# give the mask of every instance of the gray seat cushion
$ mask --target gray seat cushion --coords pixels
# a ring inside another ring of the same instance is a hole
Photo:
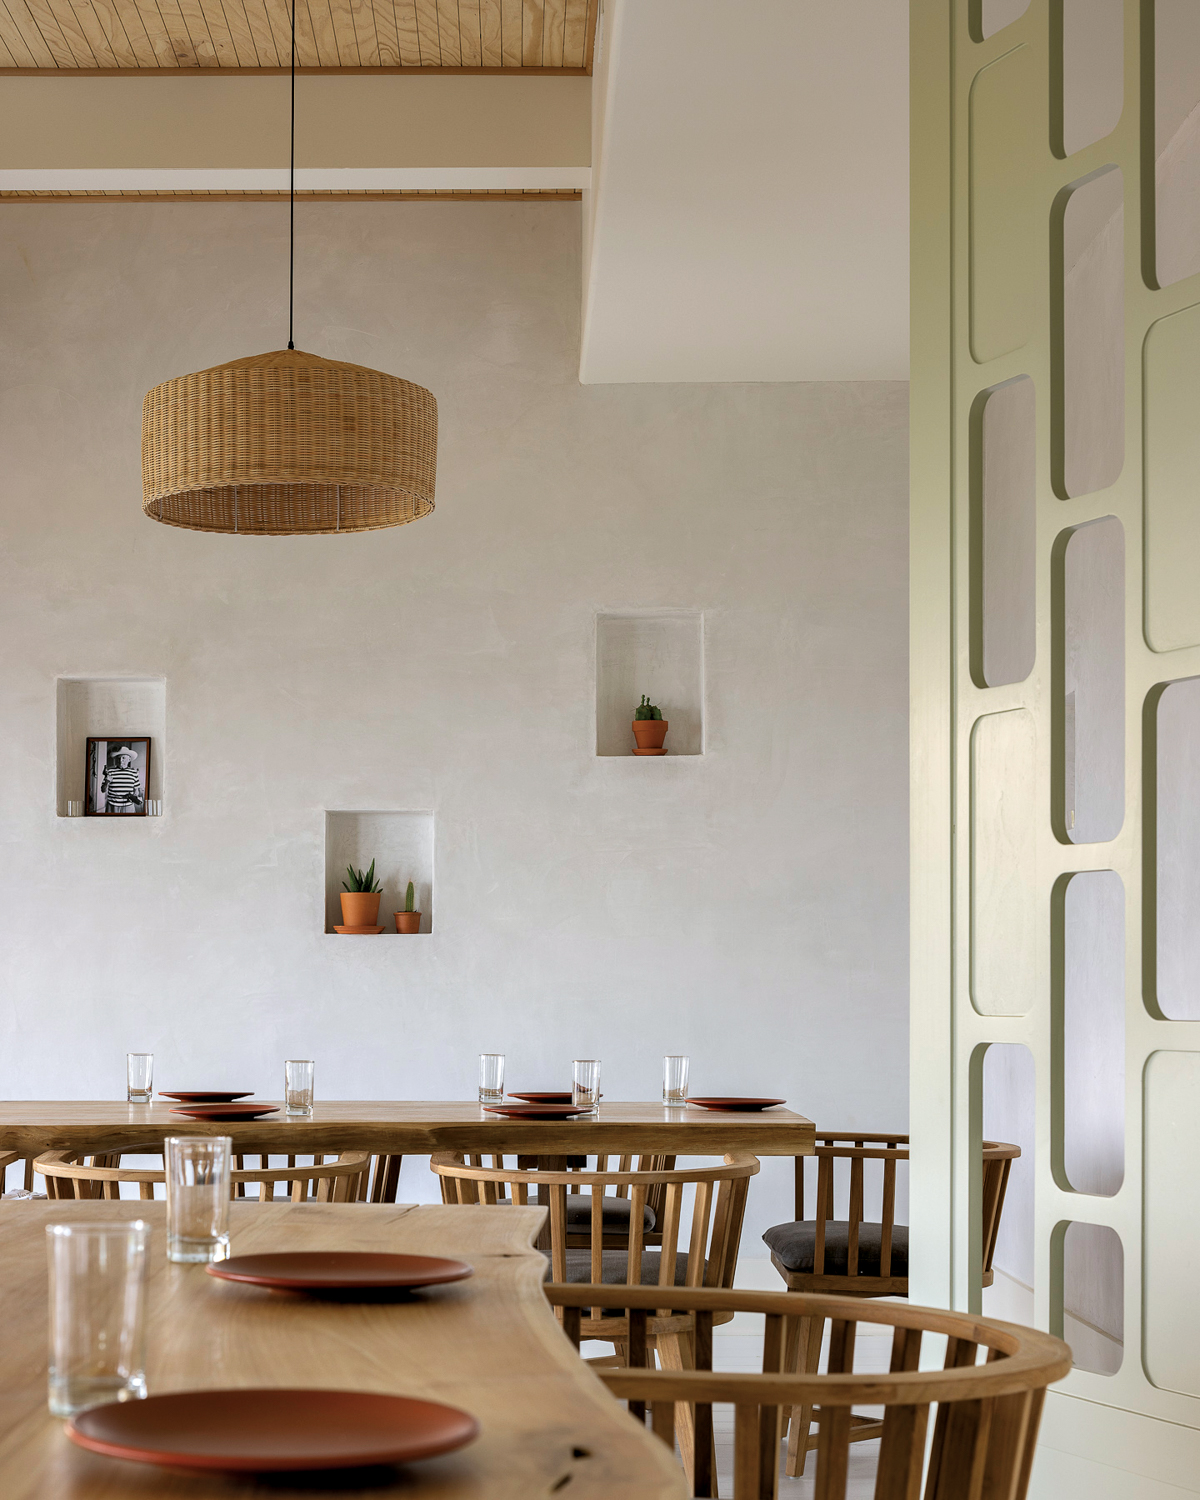
[[[631,1199],[605,1194],[603,1201],[602,1221],[604,1233],[628,1234],[631,1208]],[[591,1219],[591,1195],[567,1193],[566,1198],[568,1230],[572,1233],[590,1233]],[[648,1204],[643,1206],[643,1232],[652,1232],[656,1225],[656,1216]]]
[[[581,1247],[566,1249],[566,1284],[583,1284],[592,1282],[590,1249]],[[602,1283],[608,1285],[623,1285],[627,1279],[627,1254],[619,1249],[602,1250]],[[643,1252],[640,1281],[641,1285],[658,1285],[661,1251],[649,1249]],[[683,1285],[686,1280],[688,1256],[685,1252],[676,1252],[675,1285]],[[603,1315],[607,1317],[620,1317],[624,1315],[621,1309],[606,1309]],[[548,1265],[547,1280],[553,1275]]]
[[[799,1221],[773,1226],[761,1236],[787,1271],[802,1274],[813,1274],[816,1233],[816,1221]],[[848,1259],[849,1223],[832,1219],[825,1224],[824,1275],[847,1275]],[[859,1224],[858,1275],[879,1276],[882,1227],[879,1223],[863,1222]],[[893,1228],[890,1276],[908,1277],[908,1227],[896,1224]]]

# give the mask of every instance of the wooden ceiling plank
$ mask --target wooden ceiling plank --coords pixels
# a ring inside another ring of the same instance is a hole
[[[420,66],[420,47],[418,35],[415,0],[394,0],[394,10],[399,51],[399,59],[402,66]]]
[[[311,10],[308,0],[296,0],[296,67],[321,67],[321,56]],[[291,47],[291,11],[277,0],[265,0],[282,65],[286,68],[290,65]]]
[[[52,24],[62,37],[77,68],[92,68],[100,66],[77,23],[67,0],[59,0],[59,7],[55,7],[54,0],[26,0],[30,13],[44,35]]]
[[[587,0],[567,0],[564,19],[564,39],[562,59],[563,67],[583,68],[586,49],[587,25]]]
[[[596,36],[600,0],[587,0],[587,17],[585,25],[585,50],[583,65],[588,74],[593,73],[595,40]]]
[[[499,67],[503,66],[501,11],[500,0],[477,0],[480,19],[480,65],[484,67]]]
[[[10,68],[33,64],[25,62],[30,55],[19,35],[12,27],[5,11],[0,7],[0,66]],[[6,38],[12,39],[16,54],[10,49]]]
[[[341,62],[335,25],[328,0],[308,0],[308,10],[312,28],[313,40],[320,66],[340,66]]]
[[[203,20],[204,27],[209,37],[218,67],[238,67],[240,63],[221,0],[181,0],[181,10],[192,32],[193,18],[186,6],[194,6],[196,11]]]
[[[112,0],[112,5],[120,21],[139,68],[155,68],[160,66],[159,56],[147,29],[144,18],[134,0]]]
[[[542,0],[525,0],[523,7],[522,52],[522,65],[527,66],[544,66],[544,17]]]
[[[458,0],[460,39],[462,62],[463,67],[477,68],[482,66],[482,37],[481,0]]]
[[[246,20],[260,66],[271,67],[290,64],[290,40],[285,26],[283,52],[279,50],[267,7],[262,0],[245,0],[245,12]]]
[[[58,65],[54,54],[24,7],[13,0],[0,0],[0,32],[3,36],[10,54],[18,60],[14,65],[52,68]]]
[[[331,19],[333,24],[339,59],[342,66],[358,67],[370,62],[370,55],[362,56],[360,52],[354,13],[349,0],[328,0]]]
[[[524,9],[522,0],[500,0],[501,20],[501,28],[502,66],[517,68],[522,67],[523,55],[523,21]]]
[[[209,56],[203,59],[180,8],[179,0],[156,0],[158,9],[180,67],[193,68],[212,66],[216,59],[212,56],[211,43],[207,43]]]
[[[565,17],[565,0],[544,0],[543,35],[543,65],[549,67],[561,67],[563,63]]]
[[[122,18],[110,0],[92,0],[86,5],[77,4],[72,7],[95,55],[99,58],[103,52],[114,59],[113,66],[125,68],[136,68],[142,65],[135,51]]]
[[[174,42],[156,0],[133,0],[153,50],[156,68],[179,68],[181,64]]]
[[[375,54],[376,64],[380,66],[397,66],[400,61],[398,40],[393,0],[375,0],[371,7],[375,41]]]
[[[459,17],[459,0],[437,0],[438,25],[440,40],[441,66],[459,67],[463,65],[461,45]]]
[[[242,0],[220,0],[225,22],[235,53],[238,66],[249,68],[263,66]]]
[[[442,64],[442,57],[438,13],[436,0],[414,0],[414,11],[417,29],[419,60],[421,66],[438,66]]]

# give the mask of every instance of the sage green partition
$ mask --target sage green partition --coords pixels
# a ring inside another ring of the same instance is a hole
[[[982,1063],[991,1043],[1019,1043],[1032,1054],[1036,1127],[1021,1169],[1032,1173],[1031,1320],[1074,1341],[1077,1368],[1049,1398],[1031,1494],[1049,1500],[1157,1500],[1200,1491],[1200,1001],[1200,739],[1200,626],[1200,0],[912,0],[912,1295],[918,1301],[989,1310],[980,1285],[979,1151],[986,1079],[1018,1076]]]

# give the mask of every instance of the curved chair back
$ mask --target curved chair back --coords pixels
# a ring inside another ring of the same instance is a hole
[[[719,1166],[642,1170],[621,1163],[610,1169],[606,1157],[596,1158],[596,1169],[534,1169],[505,1166],[501,1156],[492,1167],[469,1165],[461,1153],[441,1153],[431,1158],[431,1169],[442,1178],[447,1202],[466,1204],[549,1204],[549,1232],[539,1244],[550,1256],[552,1281],[584,1280],[612,1285],[732,1287],[749,1179],[760,1170],[757,1158],[747,1153],[728,1153]],[[605,1315],[599,1304],[584,1336],[622,1344],[627,1334],[627,1319]],[[689,1332],[691,1317],[673,1315],[674,1302],[664,1297],[649,1330],[652,1337]],[[659,1196],[661,1215],[648,1207]]]
[[[34,1170],[44,1177],[49,1199],[120,1199],[122,1184],[137,1185],[140,1199],[153,1199],[156,1185],[165,1185],[165,1168],[121,1167],[121,1156],[163,1156],[161,1142],[111,1152],[59,1151],[45,1152],[34,1161]],[[369,1152],[341,1152],[335,1160],[325,1161],[316,1156],[308,1165],[289,1155],[286,1166],[270,1168],[268,1154],[262,1154],[260,1168],[241,1167],[244,1153],[236,1158],[240,1165],[232,1171],[232,1197],[242,1198],[247,1183],[259,1184],[259,1201],[274,1201],[277,1186],[286,1185],[285,1196],[293,1202],[353,1202],[361,1196],[363,1178],[370,1165]]]
[[[678,1307],[688,1310],[696,1321],[696,1369],[684,1370],[641,1368],[647,1361],[646,1329],[653,1314],[653,1290],[573,1285],[549,1285],[546,1296],[563,1311],[564,1331],[578,1344],[584,1311],[620,1306],[630,1321],[629,1367],[598,1371],[605,1384],[644,1424],[649,1407],[653,1429],[673,1449],[676,1402],[695,1412],[690,1432],[681,1433],[682,1455],[697,1497],[715,1493],[712,1404],[734,1405],[733,1500],[771,1500],[775,1497],[782,1415],[791,1406],[817,1407],[820,1418],[815,1494],[823,1500],[844,1500],[853,1405],[885,1407],[874,1495],[909,1500],[920,1494],[923,1467],[927,1500],[946,1500],[983,1495],[1025,1500],[1046,1387],[1069,1373],[1072,1355],[1066,1343],[1038,1331],[956,1312],[889,1302],[872,1303],[869,1321],[894,1328],[890,1372],[854,1374],[855,1330],[865,1308],[854,1298],[685,1288],[674,1294]],[[719,1314],[763,1313],[765,1321],[762,1374],[712,1372],[710,1327]],[[785,1374],[804,1322],[831,1321],[829,1372]],[[919,1369],[924,1335],[943,1335],[947,1341],[942,1370]],[[926,1466],[926,1440],[931,1419],[934,1427]]]

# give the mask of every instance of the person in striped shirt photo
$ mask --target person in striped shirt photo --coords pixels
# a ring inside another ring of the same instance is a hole
[[[89,744],[89,812],[107,815],[135,815],[144,813],[150,742],[91,740]]]

